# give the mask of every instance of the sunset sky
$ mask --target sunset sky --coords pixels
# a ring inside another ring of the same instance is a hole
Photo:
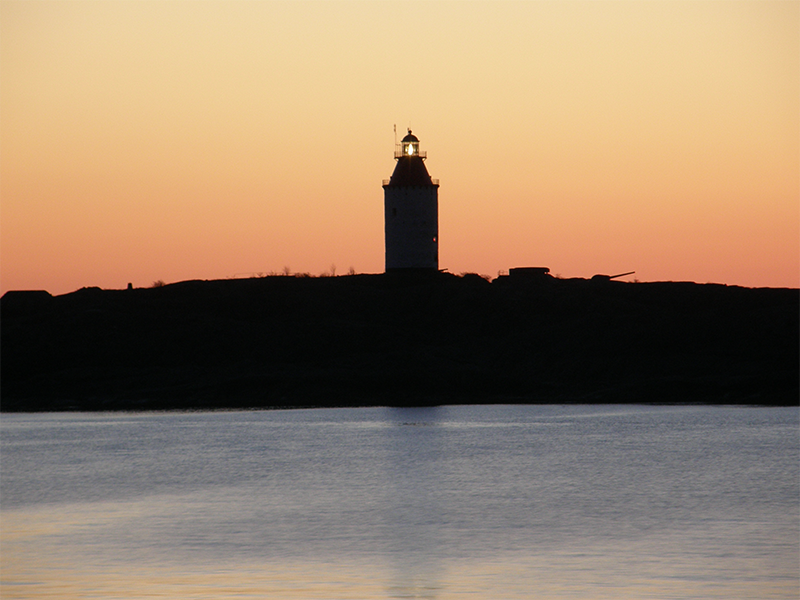
[[[66,293],[85,286],[147,287],[157,280],[218,279],[289,269],[293,272],[383,272],[383,181],[394,170],[394,124],[400,138],[410,126],[428,153],[428,171],[439,180],[440,268],[491,275],[515,266],[546,266],[564,278],[635,271],[641,281],[683,280],[769,287],[800,286],[800,2],[658,1],[398,2],[156,1],[0,2],[0,287]]]

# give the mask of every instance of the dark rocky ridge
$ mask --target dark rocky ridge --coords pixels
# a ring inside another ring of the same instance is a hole
[[[8,292],[2,299],[2,382],[0,408],[5,411],[181,409],[512,402],[677,402],[798,404],[800,293],[795,289],[748,288],[698,283],[630,283],[610,281],[499,278],[491,283],[479,277],[438,274],[427,278],[368,275],[321,278],[281,277],[215,281],[190,281],[154,288],[126,290],[84,289],[54,298],[45,292]]]

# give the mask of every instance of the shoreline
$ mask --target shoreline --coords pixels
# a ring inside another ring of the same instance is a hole
[[[491,282],[478,276],[433,273],[426,276],[352,275],[319,278],[276,276],[262,278],[180,282],[157,287],[122,290],[83,289],[56,297],[44,292],[7,292],[2,298],[1,412],[249,409],[376,406],[430,406],[448,404],[654,404],[797,405],[800,373],[800,291],[787,288],[754,288],[685,282],[634,282],[536,277],[500,277]]]

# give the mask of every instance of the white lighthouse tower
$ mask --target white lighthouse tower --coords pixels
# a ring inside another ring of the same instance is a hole
[[[426,152],[420,152],[418,139],[410,130],[395,150],[396,166],[390,180],[383,180],[385,217],[385,272],[411,270],[438,271],[438,181],[430,177],[424,163]]]

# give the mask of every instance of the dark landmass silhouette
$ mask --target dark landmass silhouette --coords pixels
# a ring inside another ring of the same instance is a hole
[[[3,411],[119,410],[256,408],[493,403],[705,403],[797,405],[800,373],[800,294],[797,289],[751,288],[686,282],[628,283],[604,278],[559,280],[542,273],[488,281],[476,275],[432,274],[428,276],[355,275],[319,278],[281,276],[217,281],[189,281],[150,288],[119,290],[87,288],[56,297],[44,292],[9,292],[2,297],[2,345],[0,407]]]

